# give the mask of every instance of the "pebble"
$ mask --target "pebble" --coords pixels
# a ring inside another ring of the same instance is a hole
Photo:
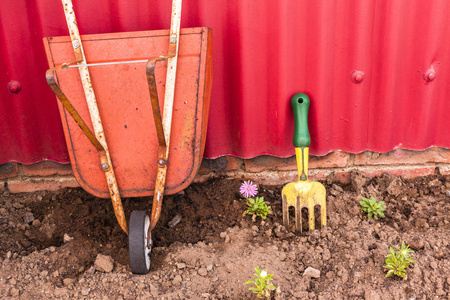
[[[207,269],[202,267],[202,269],[201,267],[198,271],[198,274],[201,276],[206,276],[207,274]]]
[[[320,271],[311,267],[307,267],[304,272],[303,275],[304,276],[314,278],[320,278]]]
[[[66,243],[71,241],[72,239],[73,241],[73,237],[71,237],[67,234],[65,233],[63,237],[63,243]]]
[[[450,197],[450,190],[448,190],[445,192],[446,196]]]
[[[90,290],[89,288],[85,287],[83,289],[82,287],[81,293],[83,296],[87,296],[89,294]]]
[[[227,232],[223,231],[225,232],[221,232],[220,235],[221,238],[226,238],[227,236]]]
[[[76,278],[64,278],[63,281],[64,286],[68,286],[76,283],[77,279],[76,281]]]
[[[324,261],[328,261],[331,257],[331,253],[330,252],[328,249],[324,249],[323,252],[323,259]]]
[[[32,223],[35,218],[33,214],[34,213],[28,212],[26,212],[23,217],[24,223],[27,224]]]
[[[438,264],[434,261],[430,263],[430,267],[434,269],[437,269],[438,268]]]
[[[19,290],[13,287],[13,288],[10,289],[11,296],[15,298],[19,296]]]
[[[35,227],[37,227],[41,225],[41,223],[38,219],[34,219],[36,220],[33,220],[32,225]]]
[[[380,295],[376,292],[372,290],[366,290],[365,292],[364,299],[367,300],[379,300],[381,299]]]
[[[106,255],[98,254],[94,264],[95,269],[100,271],[108,273],[112,271],[114,266],[114,262],[112,258],[112,257]]]
[[[179,214],[175,215],[172,219],[172,220],[169,221],[167,225],[168,225],[168,227],[172,228],[179,224],[182,218],[183,217]]]
[[[186,264],[184,263],[177,263],[176,265],[178,269],[182,269],[186,268]]]
[[[181,283],[182,281],[182,277],[180,275],[176,275],[172,282],[173,285],[177,285]]]

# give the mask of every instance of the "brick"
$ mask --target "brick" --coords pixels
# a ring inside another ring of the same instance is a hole
[[[242,159],[232,156],[224,156],[214,159],[203,159],[200,169],[198,173],[201,174],[206,174],[210,172],[214,172],[229,171],[236,170],[240,169],[240,168],[242,164]]]
[[[342,168],[348,166],[350,158],[350,154],[345,152],[339,151],[335,151],[323,156],[310,156],[309,163],[309,169],[324,168]]]
[[[360,168],[358,169],[360,172],[368,177],[375,177],[380,176],[384,173],[388,173],[395,176],[401,176],[404,178],[414,178],[424,176],[435,175],[435,166],[398,166],[396,167],[373,168]]]
[[[450,164],[444,164],[439,166],[439,171],[441,175],[450,175]]]
[[[354,155],[354,165],[383,165],[406,164],[413,164],[440,163],[450,162],[450,150],[436,147],[432,147],[428,149],[423,151],[415,151],[409,150],[399,149],[386,153],[379,153],[368,151],[364,152],[360,154]]]
[[[262,155],[248,160],[244,160],[245,170],[249,172],[260,172],[266,170],[293,171],[297,170],[297,164],[295,155],[287,158],[280,158],[266,155]],[[340,151],[336,151],[328,154],[324,156],[310,156],[308,166],[309,169],[326,168],[334,168],[345,167],[348,165],[350,158],[350,154]]]
[[[9,178],[17,176],[18,172],[18,164],[14,162],[9,162],[0,165],[0,179]]]
[[[62,164],[51,161],[45,161],[37,163],[28,165],[23,165],[23,171],[24,175],[29,176],[44,176],[61,175],[63,176],[68,175],[72,175],[73,173],[72,169],[70,164]]]
[[[7,190],[6,185],[6,181],[4,180],[0,180],[0,192],[8,191]]]
[[[270,170],[294,170],[297,168],[295,158],[295,156],[290,157],[286,158],[280,158],[272,156],[267,155],[263,155],[250,159],[244,159],[245,171],[255,173]]]
[[[46,190],[51,191],[55,191],[61,189],[71,187],[69,188],[73,188],[80,187],[74,176],[68,176],[66,177],[61,177],[50,179],[49,178],[43,179],[34,179],[22,180],[16,179],[8,181],[7,185],[9,192],[13,193],[32,192]]]

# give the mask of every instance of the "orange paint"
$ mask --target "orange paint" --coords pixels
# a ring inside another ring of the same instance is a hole
[[[158,143],[146,75],[146,63],[132,63],[89,67],[98,106],[121,197],[139,197],[153,195],[157,171]],[[201,163],[205,142],[212,77],[212,31],[206,28],[181,29],[170,148],[165,194],[173,194],[186,188],[192,181]],[[169,30],[87,35],[81,36],[87,63],[111,61],[127,61],[167,55],[169,48]],[[99,162],[98,152],[58,101],[64,132],[75,177],[83,188],[93,195],[104,198],[110,197],[103,170]],[[55,70],[56,78],[62,90],[92,131],[92,125],[78,72],[75,68]],[[76,60],[69,37],[45,38],[45,46],[50,68]],[[164,90],[167,62],[158,62],[155,68],[155,77],[161,112],[163,108]]]

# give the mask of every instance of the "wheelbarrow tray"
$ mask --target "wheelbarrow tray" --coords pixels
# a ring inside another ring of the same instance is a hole
[[[146,73],[146,63],[140,62],[93,66],[89,67],[93,86],[120,193],[122,197],[139,197],[153,195],[157,170],[158,150],[158,142],[152,110]],[[181,30],[173,111],[171,136],[165,194],[174,194],[186,188],[193,180],[201,163],[205,143],[212,79],[212,31],[208,28],[189,28]],[[118,62],[140,60],[166,55],[168,51],[169,30],[84,35],[81,36],[87,63],[106,62]],[[74,174],[81,187],[93,195],[103,198],[110,198],[109,192],[97,151],[59,101],[57,101],[69,154]],[[79,74],[77,68],[58,69],[55,76],[62,90],[78,112],[92,130],[92,125]],[[65,63],[76,61],[70,37],[44,37],[45,48],[50,69]],[[155,73],[161,112],[163,108],[167,66],[167,62],[157,62]]]

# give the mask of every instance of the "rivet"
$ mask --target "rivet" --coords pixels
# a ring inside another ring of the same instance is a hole
[[[102,162],[102,166],[103,170],[107,170],[109,167],[108,163],[104,162],[103,164]]]
[[[18,94],[21,90],[22,86],[21,86],[20,82],[16,81],[17,80],[13,80],[9,82],[7,86],[8,86],[9,91],[14,94]]]
[[[357,84],[363,81],[364,79],[364,74],[365,76],[364,72],[357,70],[356,70],[352,72],[352,74],[351,78],[352,82]]]
[[[435,70],[431,68],[432,69],[428,69],[424,74],[424,80],[429,81],[433,81],[435,79],[436,75],[436,74]]]
[[[73,48],[77,49],[78,47],[79,49],[80,45],[78,41],[79,40],[74,40],[73,43]]]
[[[165,161],[163,159],[159,159],[158,162],[158,164],[162,166],[163,164],[164,166]]]

